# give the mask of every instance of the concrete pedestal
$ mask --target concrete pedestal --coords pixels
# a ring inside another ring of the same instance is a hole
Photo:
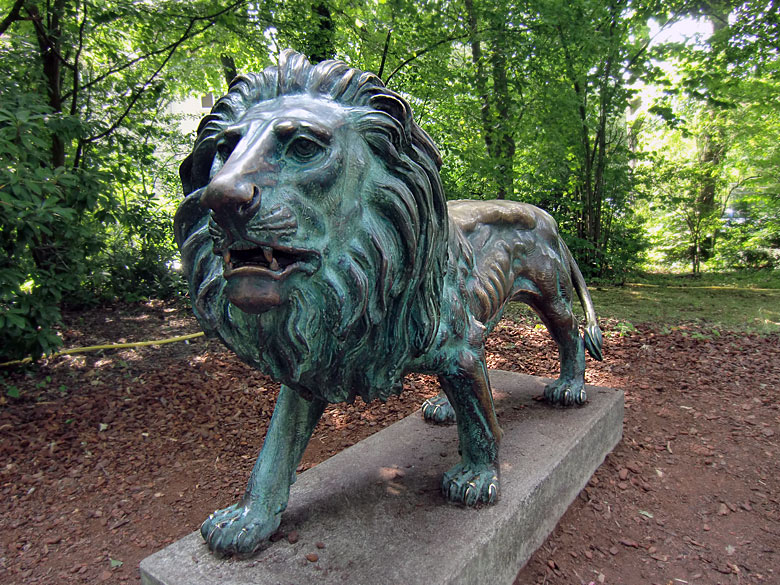
[[[283,538],[248,560],[218,559],[209,552],[197,531],[141,561],[141,576],[143,585],[398,585],[511,584],[520,569],[553,528],[597,468],[622,437],[623,393],[617,390],[588,386],[589,403],[582,408],[557,409],[535,399],[549,380],[501,371],[489,372],[500,422],[505,432],[500,451],[501,471],[501,498],[496,505],[473,510],[446,502],[439,492],[440,475],[459,460],[456,427],[425,424],[419,414],[411,415],[300,475],[292,489],[289,506],[283,516],[281,531],[298,531],[299,540],[293,545]],[[319,557],[314,563],[306,558],[312,552]]]

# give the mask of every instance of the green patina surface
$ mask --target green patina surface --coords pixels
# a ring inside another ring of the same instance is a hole
[[[600,359],[601,335],[584,281],[550,216],[534,206],[509,202],[446,201],[439,178],[440,154],[427,134],[414,122],[409,104],[372,75],[331,60],[312,66],[302,55],[286,50],[277,67],[237,78],[201,124],[193,152],[180,167],[185,194],[174,224],[197,318],[207,333],[218,337],[240,357],[283,384],[265,441],[241,501],[215,513],[201,526],[205,541],[216,552],[246,554],[255,551],[278,527],[302,453],[326,405],[331,402],[382,399],[401,392],[403,375],[412,371],[438,375],[443,393],[423,406],[424,417],[434,422],[456,421],[462,460],[442,478],[442,492],[449,500],[467,505],[495,502],[499,496],[498,447],[501,431],[495,415],[484,356],[484,340],[510,299],[525,302],[541,316],[560,348],[561,376],[544,391],[551,404],[584,404],[585,349]],[[576,293],[585,311],[585,336],[581,337],[571,304]]]

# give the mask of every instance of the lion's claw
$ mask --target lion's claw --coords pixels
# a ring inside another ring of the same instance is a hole
[[[217,510],[206,519],[201,526],[201,534],[210,549],[221,554],[228,555],[234,554],[245,555],[255,552],[270,537],[280,524],[281,514],[268,514],[262,508],[256,509],[250,505],[235,504],[222,510]]]
[[[456,421],[455,413],[447,398],[444,394],[440,394],[433,398],[426,399],[421,406],[424,421],[442,424],[445,423],[452,423]]]
[[[571,382],[561,379],[559,379],[554,382],[546,386],[544,390],[544,396],[547,402],[563,406],[580,405],[584,404],[587,400],[587,394],[584,386],[584,382]]]
[[[499,480],[495,466],[483,466],[475,467],[461,462],[445,473],[442,479],[442,493],[448,500],[470,506],[474,506],[480,503],[492,504],[497,501],[499,493]]]

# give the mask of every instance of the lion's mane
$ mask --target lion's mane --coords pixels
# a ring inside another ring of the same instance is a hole
[[[409,362],[424,354],[434,344],[440,320],[442,285],[447,259],[448,222],[445,198],[439,176],[440,156],[430,137],[413,121],[410,105],[373,75],[332,60],[313,65],[299,53],[284,51],[277,66],[267,67],[262,73],[239,76],[201,122],[194,149],[181,165],[180,173],[186,197],[176,214],[175,231],[197,318],[206,332],[218,336],[244,360],[297,390],[331,402],[352,401],[357,394],[367,401],[400,392],[401,378]],[[306,94],[335,101],[356,111],[353,122],[385,171],[382,180],[363,186],[364,226],[347,245],[349,253],[325,263],[307,285],[294,291],[285,307],[255,315],[242,312],[227,301],[221,259],[212,254],[212,238],[209,232],[209,213],[197,203],[207,184],[216,149],[216,136],[257,103],[295,94]]]

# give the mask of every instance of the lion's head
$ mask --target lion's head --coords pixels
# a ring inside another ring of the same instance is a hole
[[[200,125],[195,147],[179,169],[186,196],[176,215],[175,232],[189,280],[195,313],[205,331],[217,334],[238,356],[290,386],[332,402],[352,400],[358,393],[365,399],[382,398],[400,390],[400,379],[409,361],[424,353],[433,342],[438,327],[447,238],[447,210],[439,176],[439,154],[430,137],[414,123],[408,102],[382,85],[377,77],[334,60],[312,65],[302,55],[285,50],[277,67],[237,78]]]

